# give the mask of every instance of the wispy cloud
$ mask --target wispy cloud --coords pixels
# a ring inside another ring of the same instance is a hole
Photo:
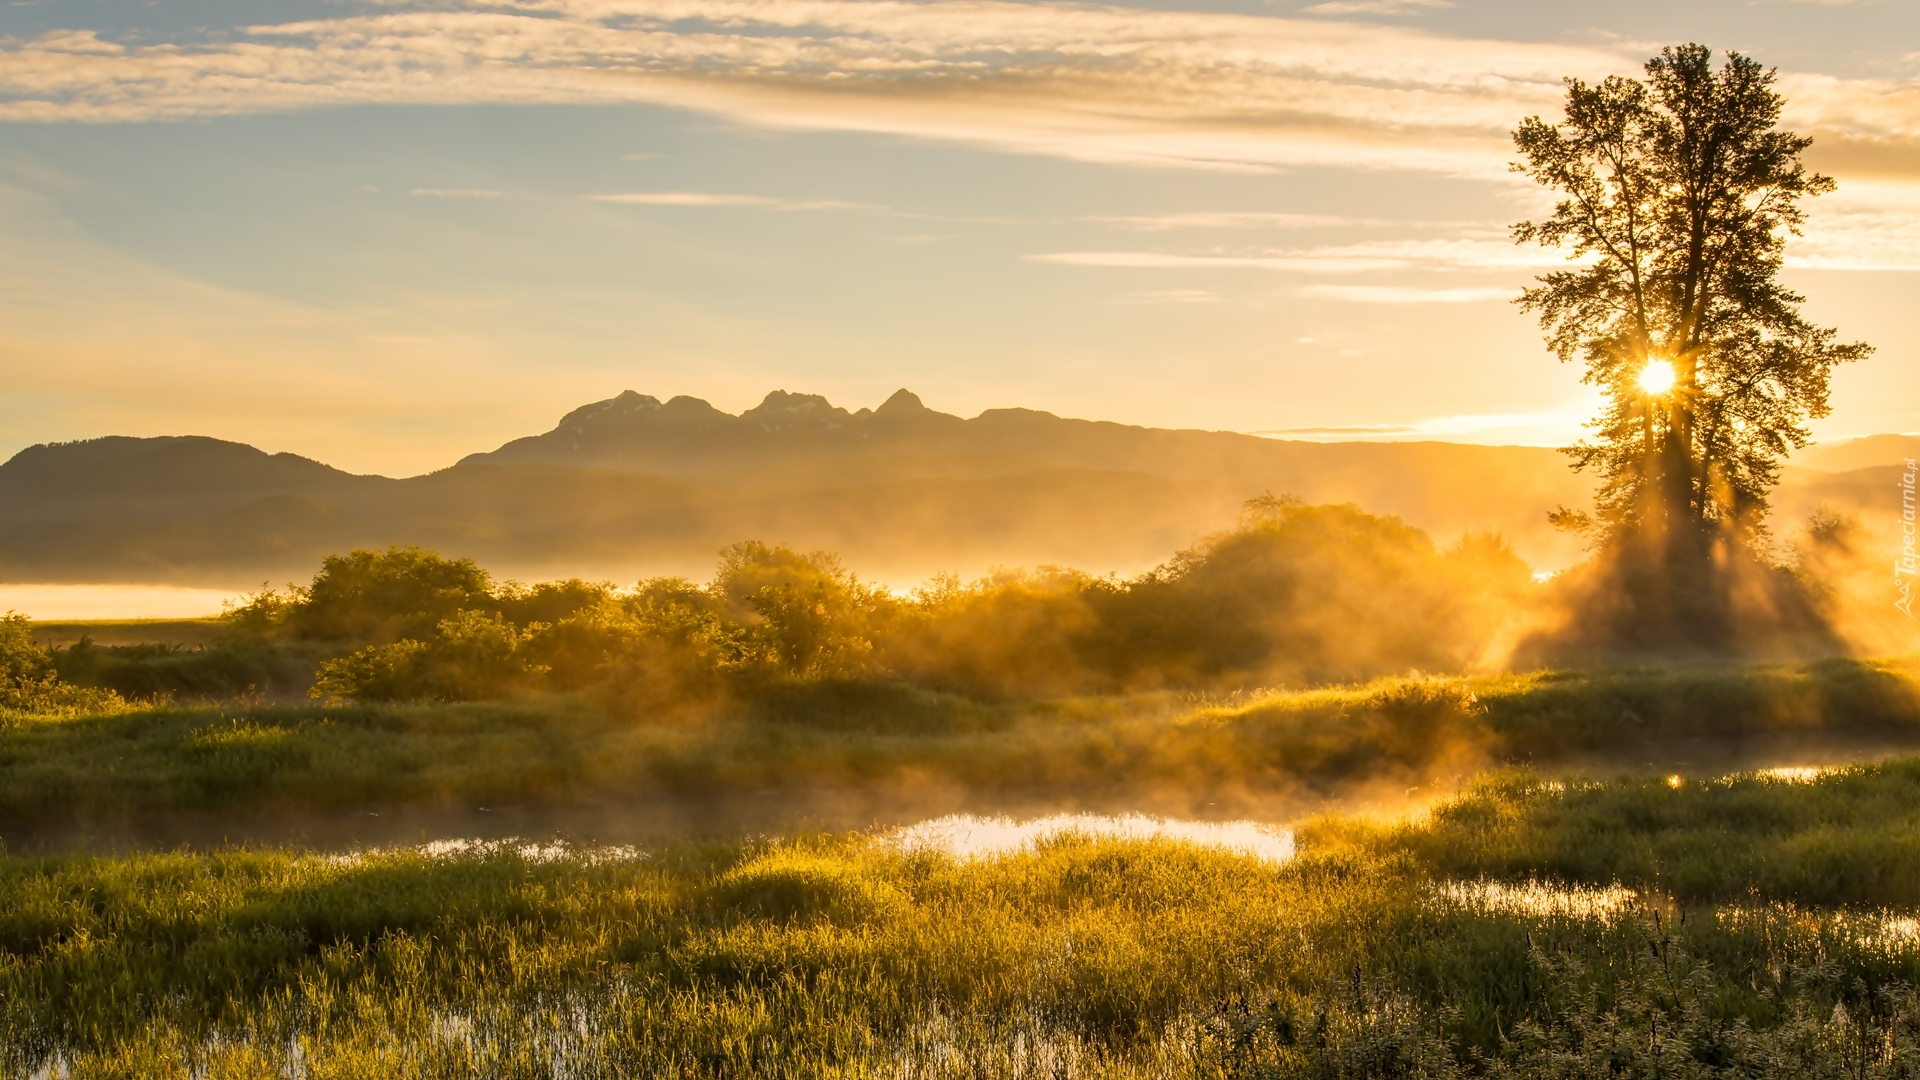
[[[1578,436],[1587,413],[1573,410],[1552,412],[1477,414],[1438,416],[1409,423],[1277,428],[1247,432],[1268,437],[1334,441],[1370,439],[1438,438],[1480,440],[1496,436],[1500,441],[1527,444],[1552,444],[1570,441]]]
[[[1311,285],[1298,290],[1300,296],[1356,303],[1393,304],[1470,303],[1510,299],[1516,294],[1513,289],[1487,288],[1425,289],[1400,287],[1337,285]]]
[[[1920,270],[1920,186],[1872,181],[1844,183],[1838,192],[1813,202],[1804,236],[1788,241],[1788,265],[1797,268],[1839,270]]]
[[[1463,39],[1398,27],[1326,20],[992,0],[435,0],[352,14],[128,45],[71,29],[0,42],[0,119],[16,121],[126,121],[374,103],[660,103],[767,127],[883,132],[1091,160],[1236,170],[1331,164],[1504,176],[1508,129],[1519,116],[1558,111],[1562,76],[1636,72],[1643,57],[1626,48]],[[1912,174],[1920,135],[1920,82],[1790,73],[1782,80],[1792,102],[1787,119],[1863,157]],[[1373,14],[1431,8],[1436,0],[1330,0],[1306,10],[1321,14]]]
[[[636,205],[678,207],[746,207],[779,210],[862,210],[885,209],[862,204],[829,200],[799,200],[744,194],[678,191],[605,194],[585,196],[591,201]]]
[[[1197,253],[1133,251],[1092,251],[1041,253],[1026,256],[1031,261],[1064,265],[1116,268],[1225,270],[1250,269],[1300,273],[1347,274],[1416,269],[1461,270],[1507,270],[1565,266],[1566,261],[1558,252],[1487,238],[1420,239],[1394,240],[1303,248]]]
[[[1026,257],[1029,261],[1062,265],[1130,269],[1256,269],[1308,273],[1313,272],[1352,273],[1395,268],[1395,264],[1372,260],[1318,260],[1310,257],[1272,256],[1185,255],[1170,253],[1126,251],[1085,251],[1032,254]]]
[[[1141,231],[1164,231],[1182,229],[1253,230],[1262,229],[1283,230],[1333,229],[1403,223],[1390,223],[1378,220],[1325,215],[1273,212],[1176,212],[1152,215],[1116,216],[1089,216],[1079,220]]]
[[[1449,0],[1327,0],[1298,9],[1303,13],[1330,16],[1368,15],[1373,16],[1397,16],[1451,8],[1457,6]]]
[[[1219,303],[1223,300],[1218,294],[1206,290],[1184,289],[1138,291],[1126,294],[1124,299],[1132,303],[1165,304]]]
[[[451,0],[447,3],[250,28],[232,36],[122,46],[72,32],[0,43],[0,120],[121,121],[369,103],[656,102],[770,127],[886,132],[1092,160],[1239,169],[1339,163],[1498,175],[1507,153],[1505,132],[1516,117],[1554,106],[1563,74],[1630,70],[1637,58],[1601,48],[1449,39],[1390,27],[1254,16],[976,0]]]
[[[1360,437],[1371,436],[1386,436],[1415,433],[1420,429],[1411,425],[1387,424],[1374,425],[1316,426],[1270,429],[1247,432],[1249,434],[1276,437],[1327,436]]]

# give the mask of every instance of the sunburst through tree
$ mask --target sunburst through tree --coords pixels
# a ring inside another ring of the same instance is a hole
[[[1755,551],[1783,456],[1809,442],[1808,420],[1827,415],[1830,377],[1835,365],[1867,356],[1869,345],[1837,343],[1835,330],[1812,325],[1798,311],[1805,299],[1779,282],[1787,236],[1798,234],[1805,220],[1802,200],[1834,190],[1833,179],[1807,170],[1801,157],[1813,140],[1778,127],[1784,100],[1775,88],[1776,73],[1734,52],[1716,69],[1711,49],[1693,44],[1667,48],[1646,64],[1645,80],[1613,76],[1595,84],[1568,78],[1564,120],[1558,125],[1530,116],[1512,134],[1522,160],[1513,169],[1562,194],[1550,217],[1514,226],[1514,241],[1563,248],[1577,265],[1544,275],[1518,301],[1538,316],[1559,359],[1584,364],[1583,381],[1603,389],[1608,399],[1588,438],[1567,449],[1577,467],[1599,475],[1594,511],[1561,510],[1555,522],[1589,534],[1604,557],[1632,568],[1641,585],[1654,593],[1691,595],[1713,607],[1716,574]]]

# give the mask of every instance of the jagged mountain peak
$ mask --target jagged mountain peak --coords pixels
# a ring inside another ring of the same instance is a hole
[[[852,418],[846,409],[834,406],[824,396],[775,390],[767,395],[760,405],[741,414],[740,418],[768,432],[793,431],[834,431],[844,429]]]
[[[919,396],[903,387],[895,392],[875,410],[875,415],[881,416],[910,415],[931,412],[924,404]]]
[[[538,462],[644,470],[671,474],[734,466],[746,461],[850,452],[879,438],[889,444],[966,425],[961,418],[927,408],[918,396],[903,387],[877,408],[850,412],[822,395],[776,389],[741,414],[726,413],[700,398],[678,395],[665,401],[633,390],[571,410],[551,432],[512,441],[490,453],[472,455],[463,462],[500,464]]]
[[[663,405],[657,398],[630,390],[625,390],[614,398],[588,404],[575,409],[561,419],[557,428],[581,434],[611,418],[622,419],[638,414],[657,412]]]

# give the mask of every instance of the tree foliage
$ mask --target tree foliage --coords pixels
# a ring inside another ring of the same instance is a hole
[[[359,550],[326,558],[310,586],[298,591],[298,603],[289,610],[287,622],[297,636],[310,639],[394,641],[431,632],[439,622],[465,610],[491,608],[496,602],[490,575],[469,558],[448,559],[416,547],[392,547],[383,552]]]
[[[627,591],[579,580],[464,594],[459,611],[441,612],[450,592],[439,582],[468,563],[422,552],[354,553],[328,560],[313,588],[256,608],[277,611],[278,625],[311,625],[303,610],[343,568],[383,583],[354,592],[366,611],[334,598],[328,618],[367,634],[322,664],[313,694],[323,698],[476,700],[555,690],[593,690],[649,708],[737,692],[761,699],[786,687],[866,680],[998,698],[1157,687],[1326,682],[1408,671],[1462,670],[1480,663],[1507,638],[1530,583],[1526,566],[1498,539],[1472,536],[1446,551],[1397,519],[1369,515],[1351,506],[1306,506],[1293,498],[1251,500],[1240,528],[1213,536],[1136,579],[1099,578],[1069,570],[999,571],[969,584],[947,575],[904,597],[862,580],[829,554],[751,541],[724,548],[710,584],[654,577]],[[415,595],[434,608],[412,614],[390,607],[390,597]],[[401,624],[416,628],[400,638],[380,637]]]
[[[33,641],[30,619],[13,611],[0,616],[0,713],[69,713],[106,710],[124,704],[114,692],[71,684],[60,680],[52,651]]]
[[[1538,316],[1559,359],[1584,363],[1584,381],[1605,391],[1608,401],[1589,438],[1567,449],[1578,466],[1601,476],[1596,518],[1563,510],[1561,524],[1595,528],[1604,543],[1637,537],[1660,540],[1671,551],[1705,552],[1720,537],[1750,542],[1760,530],[1782,456],[1808,442],[1807,420],[1827,415],[1829,377],[1835,365],[1868,355],[1868,345],[1837,343],[1835,331],[1810,324],[1799,312],[1802,297],[1779,283],[1785,244],[1805,223],[1802,200],[1834,190],[1834,180],[1807,170],[1801,158],[1811,139],[1778,128],[1784,100],[1775,88],[1776,72],[1734,52],[1716,70],[1711,49],[1691,44],[1667,49],[1647,63],[1645,80],[1610,76],[1596,85],[1569,78],[1562,124],[1529,116],[1512,134],[1522,160],[1512,167],[1562,195],[1549,218],[1515,225],[1514,240],[1567,249],[1578,266],[1544,275],[1519,301]],[[1651,393],[1641,379],[1649,364],[1671,365],[1672,390]]]

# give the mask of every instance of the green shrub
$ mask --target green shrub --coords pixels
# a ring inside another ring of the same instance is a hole
[[[1076,641],[1084,661],[1120,685],[1202,685],[1216,682],[1319,683],[1351,681],[1414,670],[1458,672],[1480,663],[1526,594],[1529,570],[1502,542],[1471,536],[1453,551],[1438,551],[1426,534],[1394,518],[1370,515],[1351,505],[1307,506],[1291,498],[1252,499],[1241,528],[1209,538],[1133,582],[1091,582],[1086,595],[1097,618]]]
[[[322,654],[309,644],[271,642],[255,638],[233,638],[199,648],[160,643],[102,646],[87,637],[52,655],[62,682],[111,690],[125,697],[147,699],[167,697],[220,698],[251,694],[268,695],[303,692],[311,685],[317,660]]]
[[[873,650],[877,618],[890,600],[883,590],[864,583],[826,552],[803,553],[751,540],[724,548],[711,591],[727,603],[730,616],[744,628],[742,639],[747,659],[797,675],[840,674],[864,669]]]
[[[527,687],[542,670],[533,664],[525,646],[532,636],[497,614],[466,610],[438,623],[433,639],[424,642],[411,639],[363,648],[348,656],[322,664],[310,694],[316,698],[336,700],[383,701],[418,699],[453,701],[497,699]]]
[[[383,552],[361,550],[327,557],[309,587],[299,591],[285,620],[295,636],[308,639],[382,643],[427,636],[439,622],[461,611],[492,608],[494,600],[489,574],[469,558],[448,559],[416,547],[392,547]]]
[[[10,612],[0,618],[0,712],[67,714],[115,709],[124,704],[116,693],[63,682],[60,678],[51,652],[33,641],[30,618]]]
[[[322,663],[317,671],[314,684],[308,694],[316,700],[395,701],[429,696],[424,685],[421,657],[430,647],[426,643],[409,639],[386,645],[368,646],[344,657]]]

